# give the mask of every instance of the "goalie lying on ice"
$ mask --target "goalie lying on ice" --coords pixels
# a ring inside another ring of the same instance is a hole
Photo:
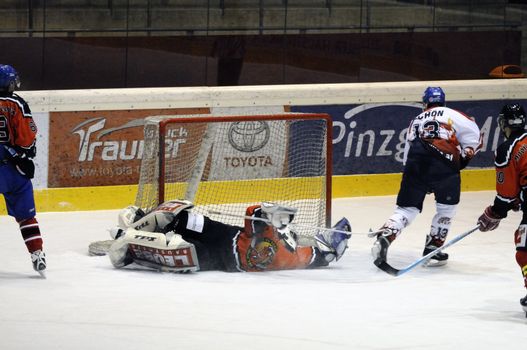
[[[335,231],[328,229],[321,230],[312,237],[297,237],[288,225],[293,219],[297,209],[266,203],[247,207],[244,227],[228,225],[192,211],[193,205],[187,201],[174,200],[163,203],[146,215],[138,207],[130,206],[122,210],[119,215],[119,227],[110,230],[110,234],[115,240],[110,247],[108,253],[113,265],[118,268],[134,263],[162,271],[181,272],[204,270],[239,271],[255,271],[309,268],[325,266],[343,255],[347,247],[347,242],[351,235],[351,227],[347,219],[343,218],[334,227]]]

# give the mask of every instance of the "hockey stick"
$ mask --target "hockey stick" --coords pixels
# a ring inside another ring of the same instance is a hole
[[[386,260],[386,256],[382,256],[376,259],[374,263],[378,268],[389,274],[393,276],[400,276],[410,271],[417,266],[426,261],[438,253],[461,240],[480,228],[477,226],[459,235],[447,242],[442,246],[422,257],[412,263],[404,268],[400,269],[397,269],[391,266]]]
[[[272,222],[270,220],[263,218],[248,216],[229,213],[212,210],[208,210],[209,213],[212,214],[228,216],[233,217],[245,219],[257,221],[261,221],[272,225]],[[291,222],[288,226],[292,228],[296,227],[300,228],[324,231],[338,232],[342,233],[349,234],[351,233],[348,231],[341,230],[314,226],[297,224]],[[357,233],[352,233],[355,234]]]

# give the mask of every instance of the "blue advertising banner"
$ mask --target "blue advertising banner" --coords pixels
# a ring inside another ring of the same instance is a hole
[[[328,113],[333,119],[333,175],[398,173],[403,170],[402,160],[406,131],[410,121],[422,111],[422,105],[418,103],[401,103],[397,104],[328,105],[324,106],[295,106],[291,107],[291,112],[314,113]],[[508,101],[496,100],[491,101],[447,102],[447,106],[462,112],[474,118],[481,130],[483,137],[483,145],[480,151],[471,162],[467,168],[484,168],[493,167],[494,150],[504,139],[498,127],[496,118],[503,105]],[[525,104],[523,99],[520,103]]]

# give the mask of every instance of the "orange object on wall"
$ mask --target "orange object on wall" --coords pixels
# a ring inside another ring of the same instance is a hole
[[[523,78],[526,76],[525,75],[522,71],[521,67],[516,65],[501,65],[503,66],[498,66],[491,70],[489,74],[490,77],[493,78],[509,79],[510,78]]]

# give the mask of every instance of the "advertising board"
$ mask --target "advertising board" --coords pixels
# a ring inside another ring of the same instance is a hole
[[[406,130],[411,120],[422,111],[422,105],[418,103],[398,103],[395,104],[327,105],[321,106],[294,106],[290,109],[294,112],[315,113],[328,113],[333,119],[333,175],[401,173],[403,167],[402,160]],[[447,102],[447,106],[460,111],[474,118],[481,130],[483,137],[483,144],[481,150],[471,162],[468,168],[486,168],[493,167],[493,156],[497,145],[503,141],[496,118],[505,101],[497,100],[489,101]],[[524,105],[526,100],[520,100]]]
[[[49,133],[49,146],[48,187],[77,187],[138,184],[140,161],[143,155],[144,146],[143,135],[144,117],[154,115],[205,114],[210,111],[206,108],[182,108],[178,109],[145,109],[118,111],[50,112]]]

